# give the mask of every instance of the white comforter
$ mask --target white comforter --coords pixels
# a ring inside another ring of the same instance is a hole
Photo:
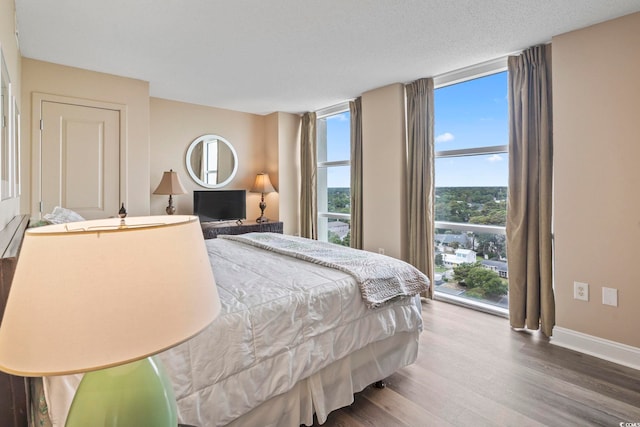
[[[364,304],[355,280],[347,273],[228,240],[214,239],[206,241],[222,305],[221,315],[200,335],[160,355],[173,381],[181,422],[203,426],[224,425],[251,410],[272,397],[289,391],[297,382],[370,343],[382,340],[400,332],[414,332],[422,329],[420,307],[415,304],[415,298],[403,297],[377,309],[369,309]]]

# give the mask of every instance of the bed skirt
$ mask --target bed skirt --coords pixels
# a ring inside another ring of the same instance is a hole
[[[416,361],[419,344],[419,332],[402,332],[383,340],[372,343],[357,351],[329,365],[313,375],[300,381],[288,392],[274,397],[229,424],[232,427],[298,427],[303,424],[309,426],[313,424],[313,416],[315,412],[319,423],[324,423],[331,411],[350,405],[354,400],[354,393],[361,391],[370,384],[388,377],[400,368],[408,365]],[[201,425],[209,425],[204,419]]]

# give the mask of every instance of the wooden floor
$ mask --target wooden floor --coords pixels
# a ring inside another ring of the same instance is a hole
[[[356,396],[353,405],[331,413],[324,426],[541,426],[626,426],[640,426],[640,372],[576,352],[552,345],[539,333],[518,332],[511,330],[506,319],[437,301],[423,304],[424,331],[421,336],[419,357],[416,363],[400,370],[388,378],[386,389],[367,388]]]

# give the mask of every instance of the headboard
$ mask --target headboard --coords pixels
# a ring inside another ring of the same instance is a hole
[[[20,215],[14,217],[0,232],[0,323],[3,316],[24,234],[29,221],[28,215]],[[10,375],[0,372],[0,418],[3,426],[14,427],[26,427],[28,424],[27,395],[25,378]]]

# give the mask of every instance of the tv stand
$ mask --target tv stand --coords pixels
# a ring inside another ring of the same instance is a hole
[[[237,224],[226,222],[201,222],[204,239],[210,239],[215,238],[219,235],[235,235],[253,232],[266,232],[283,233],[283,222],[244,223]]]

